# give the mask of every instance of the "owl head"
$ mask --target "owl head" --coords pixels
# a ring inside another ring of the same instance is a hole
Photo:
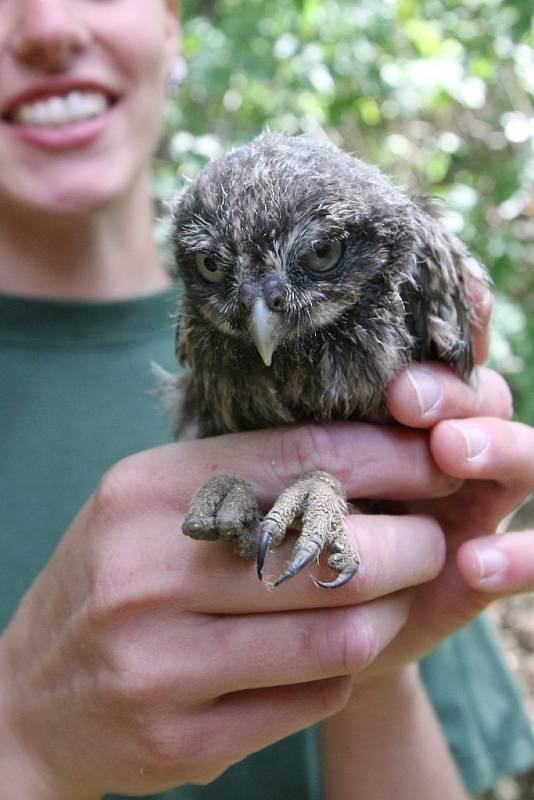
[[[399,297],[400,284],[413,282],[422,224],[417,207],[403,191],[392,184],[379,170],[326,143],[303,136],[294,137],[266,134],[212,162],[180,197],[175,209],[173,238],[179,271],[185,286],[185,301],[201,318],[206,331],[234,339],[237,348],[253,343],[265,365],[269,366],[277,347],[307,340],[343,318],[352,309],[358,309],[361,316],[383,313],[384,298]]]

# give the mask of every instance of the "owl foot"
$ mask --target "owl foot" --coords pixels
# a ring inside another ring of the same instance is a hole
[[[243,480],[232,475],[220,474],[207,481],[195,495],[182,525],[183,532],[192,538],[204,540],[233,539],[238,554],[249,559],[255,559],[257,554],[257,545],[260,517],[252,488]]]
[[[326,588],[337,588],[347,583],[358,570],[359,558],[352,548],[344,530],[344,518],[347,513],[347,504],[342,486],[336,478],[323,471],[315,471],[306,474],[280,495],[273,507],[262,522],[258,548],[257,565],[258,575],[261,580],[265,557],[270,547],[276,547],[284,540],[288,527],[301,527],[301,533],[294,548],[290,564],[272,585],[277,586],[298,573],[309,563],[318,557],[324,548],[331,552],[328,562],[329,567],[340,575],[335,580],[327,582],[320,581],[314,578],[316,585]]]

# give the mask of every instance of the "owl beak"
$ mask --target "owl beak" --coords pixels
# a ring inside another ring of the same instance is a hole
[[[269,309],[264,299],[261,297],[255,300],[249,319],[249,331],[251,336],[262,359],[266,366],[271,366],[273,353],[281,340],[282,328],[282,318],[280,313],[274,312]]]

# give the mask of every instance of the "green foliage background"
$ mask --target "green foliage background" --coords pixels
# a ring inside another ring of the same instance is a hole
[[[497,298],[492,362],[509,378],[515,392],[518,417],[534,422],[534,150],[534,31],[531,0],[398,0],[353,2],[308,0],[185,0],[183,11],[184,30],[183,49],[185,78],[176,97],[169,102],[166,139],[155,168],[155,192],[164,201],[208,160],[232,145],[249,140],[266,126],[275,131],[326,135],[336,143],[381,166],[401,184],[443,198],[450,210],[448,222],[492,272]]]

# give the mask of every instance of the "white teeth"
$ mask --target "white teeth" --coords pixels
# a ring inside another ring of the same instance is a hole
[[[20,105],[13,113],[13,119],[18,123],[51,127],[59,127],[97,116],[105,112],[109,104],[108,98],[104,94],[97,92],[71,91],[65,96],[54,96],[47,99]]]

